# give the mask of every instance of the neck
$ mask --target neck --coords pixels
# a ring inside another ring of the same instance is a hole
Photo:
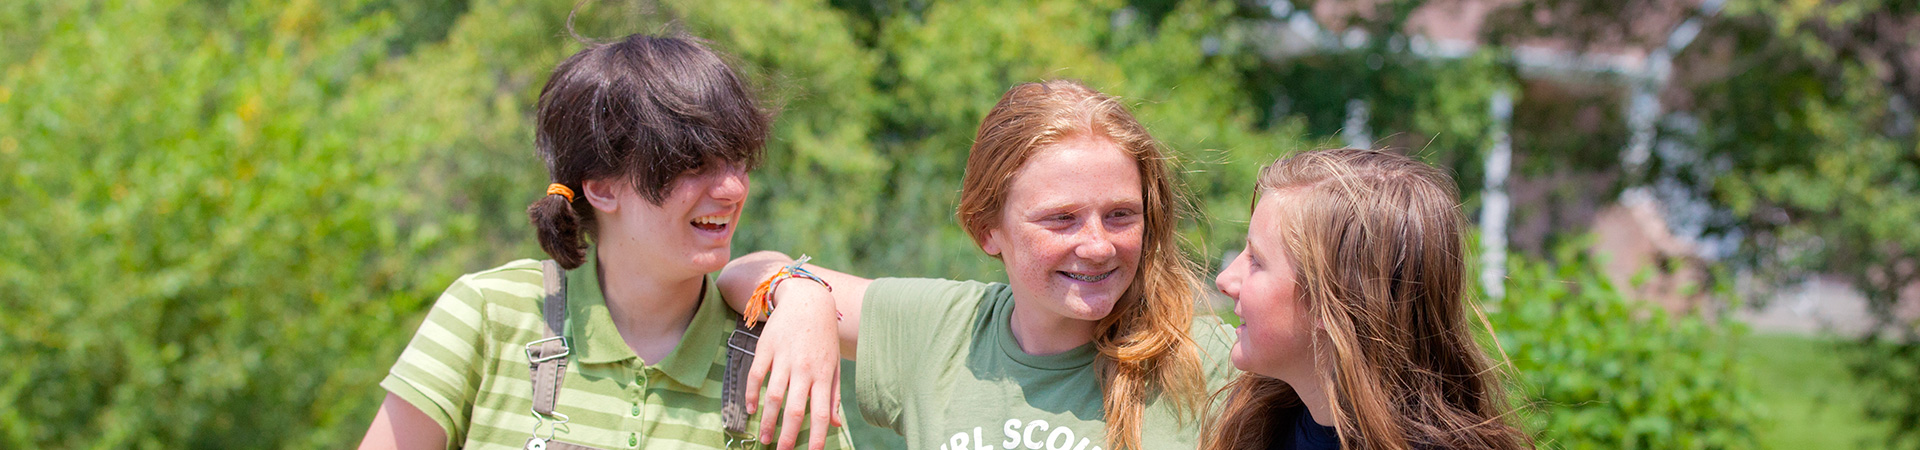
[[[1314,372],[1293,374],[1281,380],[1289,385],[1295,392],[1315,423],[1322,426],[1332,426],[1333,422],[1332,405],[1326,390],[1327,386],[1323,386],[1319,377]]]
[[[647,363],[657,363],[677,345],[700,305],[703,276],[681,277],[666,275],[674,271],[646,266],[645,262],[621,258],[634,252],[617,250],[599,252],[599,280],[611,320],[628,346]]]
[[[1016,301],[1012,311],[1009,325],[1016,342],[1024,353],[1039,356],[1056,354],[1077,348],[1092,341],[1094,332],[1095,322],[1066,318],[1035,313],[1032,308],[1024,308]]]

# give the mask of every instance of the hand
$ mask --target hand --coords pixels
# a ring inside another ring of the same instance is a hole
[[[805,279],[791,279],[780,283],[773,295],[779,300],[761,335],[746,381],[746,402],[751,414],[762,410],[779,414],[780,434],[777,446],[778,450],[791,450],[795,446],[802,416],[810,412],[810,450],[823,450],[830,426],[841,426],[839,379],[840,357],[837,317],[834,300],[823,285]],[[774,418],[771,414],[761,414],[760,442],[773,442]],[[759,394],[762,380],[767,383],[764,408]]]

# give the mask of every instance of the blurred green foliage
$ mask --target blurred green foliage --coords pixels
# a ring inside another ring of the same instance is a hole
[[[1920,285],[1920,234],[1912,231],[1920,219],[1920,137],[1914,109],[1920,97],[1920,54],[1912,53],[1913,34],[1887,24],[1920,24],[1920,3],[1850,0],[1805,4],[1776,0],[1729,1],[1725,20],[1708,30],[1744,50],[1730,59],[1736,67],[1762,66],[1772,69],[1731,73],[1724,82],[1704,85],[1694,90],[1703,110],[1697,145],[1707,151],[1709,164],[1724,164],[1728,169],[1706,184],[1716,201],[1728,206],[1752,236],[1744,242],[1743,257],[1766,280],[1794,281],[1822,274],[1840,275],[1865,297],[1875,324],[1849,350],[1857,380],[1880,393],[1868,398],[1869,416],[1886,427],[1888,447],[1920,449],[1920,322],[1909,312],[1904,318],[1895,312],[1916,305],[1915,287]]]
[[[0,178],[12,192],[0,198],[0,310],[0,353],[11,357],[0,377],[0,448],[344,447],[356,443],[382,394],[376,385],[436,294],[459,274],[539,254],[522,211],[547,181],[532,151],[531,107],[551,65],[582,46],[566,32],[570,3],[521,0],[349,1],[21,0],[0,5]],[[965,154],[979,118],[1012,83],[1070,76],[1122,97],[1179,158],[1200,219],[1183,226],[1195,259],[1209,261],[1241,241],[1256,167],[1285,152],[1323,146],[1312,109],[1276,114],[1266,100],[1275,80],[1253,76],[1271,69],[1252,49],[1238,5],[1217,1],[1001,1],[711,0],[589,4],[574,25],[587,38],[685,29],[733,55],[781,111],[735,249],[781,249],[864,274],[996,279],[1002,275],[951,220]],[[1748,424],[1740,388],[1708,345],[1720,331],[1691,319],[1648,318],[1603,284],[1571,291],[1542,275],[1493,316],[1523,378],[1548,407],[1534,414],[1545,437],[1567,446],[1675,442],[1738,445]],[[1401,93],[1374,109],[1384,123],[1440,136],[1417,153],[1449,167],[1470,168],[1484,143],[1484,95],[1508,82],[1496,60],[1485,54],[1447,63],[1399,62],[1381,83]],[[1552,279],[1605,283],[1584,265],[1570,265]],[[1280,80],[1310,80],[1319,66],[1309,61]],[[1593,380],[1610,363],[1631,376]],[[1555,306],[1586,301],[1600,313]],[[1324,64],[1365,64],[1334,55]],[[1583,354],[1551,349],[1578,343]]]
[[[1487,12],[1479,39],[1493,47],[1544,45],[1617,56],[1689,41],[1672,55],[1671,66],[1648,65],[1672,76],[1661,80],[1659,141],[1646,167],[1625,167],[1620,156],[1624,125],[1589,132],[1566,126],[1582,99],[1545,109],[1522,94],[1514,126],[1516,176],[1526,177],[1561,171],[1600,173],[1619,180],[1599,196],[1610,197],[1626,186],[1652,186],[1708,205],[1703,218],[1693,219],[1707,241],[1730,238],[1738,248],[1721,267],[1750,275],[1763,292],[1820,276],[1842,277],[1867,299],[1872,328],[1848,349],[1856,382],[1881,392],[1869,399],[1868,415],[1888,432],[1885,445],[1920,449],[1920,322],[1911,314],[1920,280],[1920,234],[1910,231],[1920,215],[1920,53],[1912,52],[1920,2],[1875,0],[1736,0],[1697,2],[1664,2],[1597,0],[1532,0],[1500,3]],[[1295,96],[1331,85],[1371,101],[1405,101],[1391,81],[1406,54],[1392,43],[1407,38],[1405,24],[1411,12],[1422,7],[1448,8],[1452,0],[1381,0],[1373,9],[1348,17],[1376,37],[1349,59],[1386,62],[1382,68],[1286,89]],[[1556,92],[1530,87],[1525,92],[1600,100],[1621,95],[1631,80],[1614,80],[1614,89]],[[1422,127],[1398,126],[1386,117],[1373,119],[1375,126],[1424,134]],[[1619,123],[1618,108],[1602,112],[1603,122]],[[1463,185],[1472,186],[1473,169],[1462,168]],[[1287,2],[1300,8],[1317,2],[1298,0]],[[1683,19],[1700,26],[1684,33]],[[1338,114],[1322,107],[1318,115]]]
[[[1746,331],[1725,317],[1673,316],[1657,306],[1626,297],[1624,287],[1613,285],[1577,239],[1561,245],[1549,263],[1512,256],[1505,298],[1489,302],[1484,309],[1499,341],[1492,349],[1505,351],[1518,388],[1523,417],[1541,447],[1576,449],[1716,449],[1757,447],[1755,431],[1763,423],[1749,366],[1734,349]]]

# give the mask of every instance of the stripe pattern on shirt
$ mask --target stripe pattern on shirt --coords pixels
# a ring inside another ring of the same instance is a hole
[[[541,317],[542,275],[538,261],[522,260],[460,278],[439,298],[381,386],[428,414],[446,430],[450,447],[474,449],[520,449],[538,426],[543,437],[551,430],[557,440],[601,448],[723,449],[729,441],[720,414],[726,346],[713,347],[706,378],[682,383],[637,358],[601,363],[586,363],[571,355],[555,411],[570,418],[556,430],[531,416],[531,382],[525,344],[541,338],[545,324]],[[700,313],[711,314],[716,307],[731,320],[737,320],[714,293],[703,300]],[[828,449],[852,448],[843,429],[830,431]],[[599,300],[597,286],[592,293],[569,292],[571,302]],[[731,326],[718,329],[688,329],[686,333],[731,333]],[[592,276],[591,266],[569,272],[569,277]],[[579,328],[578,317],[569,317],[569,330]],[[760,429],[757,418],[749,423],[749,431]]]

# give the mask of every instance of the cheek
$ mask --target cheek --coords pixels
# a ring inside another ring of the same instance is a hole
[[[1009,249],[1010,253],[1016,254],[1029,266],[1046,266],[1061,260],[1073,250],[1063,238],[1045,230],[1026,230],[1018,236],[1017,248]]]
[[[1120,258],[1125,266],[1136,267],[1141,262],[1144,246],[1143,234],[1139,230],[1139,226],[1127,232],[1114,234],[1111,241],[1116,253]]]
[[[994,251],[996,249],[1009,278],[1022,279],[1032,279],[1037,277],[1033,274],[1044,266],[1044,242],[1036,238],[1037,233],[1027,230],[1012,230],[995,236]]]
[[[1300,333],[1298,324],[1302,322],[1304,311],[1295,304],[1291,293],[1277,290],[1280,286],[1268,281],[1248,288],[1261,290],[1256,293],[1250,292],[1244,295],[1258,295],[1260,299],[1249,306],[1247,314],[1255,318],[1254,326],[1250,328],[1264,347],[1279,349],[1286,348],[1295,341],[1294,337]]]
[[[1128,232],[1119,234],[1113,242],[1116,247],[1121,250],[1133,254],[1139,254],[1144,246],[1144,234],[1137,226]]]

